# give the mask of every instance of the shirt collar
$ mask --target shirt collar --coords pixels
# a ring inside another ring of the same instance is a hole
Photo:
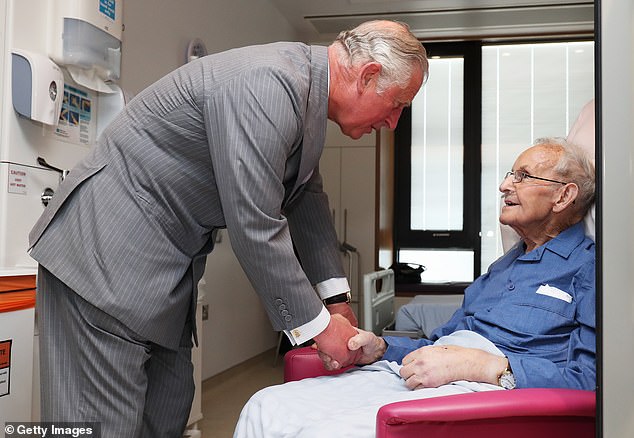
[[[526,254],[522,254],[518,259],[522,260],[533,261],[540,260],[546,250],[547,250],[556,254],[563,258],[567,259],[573,251],[585,238],[585,234],[583,222],[579,222],[560,233],[555,237],[539,247]],[[524,245],[520,243],[519,247],[524,247]]]

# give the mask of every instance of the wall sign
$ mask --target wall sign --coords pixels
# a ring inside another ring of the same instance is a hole
[[[16,166],[11,163],[8,168],[8,192],[10,193],[26,195],[27,193],[27,173],[26,169],[20,166]]]
[[[8,339],[10,340],[0,341],[0,397],[8,395],[10,391],[10,387],[9,383],[10,375],[11,349],[12,340]]]

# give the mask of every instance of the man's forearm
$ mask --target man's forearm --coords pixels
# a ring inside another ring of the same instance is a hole
[[[386,345],[386,349],[381,359],[402,363],[402,359],[411,352],[423,346],[430,345],[433,343],[428,339],[420,339],[416,340],[405,337],[384,337],[383,339]]]

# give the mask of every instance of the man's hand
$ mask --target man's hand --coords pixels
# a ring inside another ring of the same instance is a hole
[[[406,381],[406,386],[411,389],[417,389],[431,387],[437,387],[458,380],[465,380],[485,383],[498,384],[498,377],[509,363],[505,357],[491,354],[482,350],[449,345],[434,345],[422,347],[410,353],[404,357],[400,374]]]
[[[357,329],[358,333],[348,341],[348,348],[353,351],[361,351],[361,355],[358,360],[357,364],[368,364],[373,363],[382,358],[388,346],[382,338],[377,336],[374,333],[359,329]]]
[[[373,333],[365,331],[360,329],[356,329],[358,333],[348,340],[348,348],[352,351],[356,351],[361,354],[354,363],[361,365],[372,363],[380,359],[386,351],[387,345],[384,340]],[[333,370],[341,368],[340,363],[320,350],[319,355],[324,365],[327,370]]]
[[[329,369],[336,369],[356,363],[361,353],[360,351],[351,351],[348,347],[348,340],[358,333],[348,320],[339,314],[335,314],[331,316],[330,323],[324,331],[318,335],[314,337],[317,349],[339,366]]]
[[[358,321],[352,309],[349,304],[345,303],[337,303],[335,304],[326,305],[327,309],[331,315],[339,314],[345,317],[350,323],[354,327],[358,327]]]

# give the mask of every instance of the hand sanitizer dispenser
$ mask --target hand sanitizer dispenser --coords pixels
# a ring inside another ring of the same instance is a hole
[[[21,50],[15,49],[12,52],[12,97],[14,109],[20,114],[33,120],[50,125],[57,125],[60,113],[64,90],[64,77],[60,68],[47,57]]]

